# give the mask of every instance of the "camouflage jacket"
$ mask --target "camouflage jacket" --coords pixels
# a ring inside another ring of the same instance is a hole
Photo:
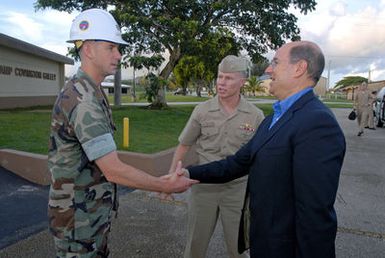
[[[100,169],[96,165],[94,160],[103,156],[117,149],[113,139],[114,126],[108,101],[102,89],[93,82],[80,68],[76,75],[68,81],[60,93],[53,107],[50,138],[49,143],[48,167],[51,174],[51,184],[49,196],[48,213],[51,231],[57,238],[86,239],[99,232],[110,223],[111,211],[115,202],[116,196],[115,185],[107,181]]]

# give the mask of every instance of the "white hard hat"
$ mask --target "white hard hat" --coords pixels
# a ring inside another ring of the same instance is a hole
[[[92,40],[100,40],[107,41],[119,44],[129,44],[121,38],[121,31],[119,26],[113,17],[109,12],[99,9],[94,8],[83,11],[79,14],[73,21],[70,32],[70,39],[66,42],[73,43],[77,41]]]

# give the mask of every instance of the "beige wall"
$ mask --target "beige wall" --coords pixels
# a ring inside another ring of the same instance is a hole
[[[325,95],[327,91],[327,78],[323,77],[322,76],[314,89],[316,95],[321,96],[325,96]],[[261,86],[264,87],[265,92],[262,94],[259,93],[258,95],[270,95],[269,92],[269,85],[272,79],[262,80]]]
[[[316,85],[314,89],[315,94],[318,96],[325,96],[327,91],[327,78],[323,77],[322,76]]]
[[[29,96],[25,97],[0,97],[0,109],[10,109],[18,107],[23,107],[42,106],[48,106],[52,105],[55,101],[56,100],[56,96]]]
[[[358,88],[360,84],[356,85],[354,85],[346,87],[340,90],[340,91],[345,93],[347,97],[348,100],[353,100],[356,89]],[[385,81],[378,81],[376,82],[372,82],[368,83],[368,89],[371,91],[378,91],[382,88],[385,87]]]
[[[376,82],[372,82],[368,83],[368,88],[372,91],[379,91],[381,88],[385,87],[385,81],[378,81]]]
[[[4,46],[0,46],[0,109],[8,108],[32,106],[37,105],[48,105],[53,103],[60,89],[64,83],[64,64],[48,59],[12,49]]]
[[[0,165],[6,169],[31,182],[42,185],[48,185],[50,182],[50,174],[47,165],[47,155],[43,155],[8,149],[0,149]],[[120,159],[124,162],[155,176],[159,176],[167,174],[171,163],[175,148],[170,149],[153,154],[146,154],[122,151],[118,152]],[[193,146],[186,155],[186,157],[183,161],[183,165],[186,166],[197,163],[198,158],[195,151],[195,146]]]

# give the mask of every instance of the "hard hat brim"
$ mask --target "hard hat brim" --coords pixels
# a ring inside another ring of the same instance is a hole
[[[70,43],[75,43],[77,41],[102,41],[109,42],[121,45],[128,45],[130,44],[122,39],[120,40],[114,40],[98,39],[71,39],[73,40],[68,40],[65,42]]]

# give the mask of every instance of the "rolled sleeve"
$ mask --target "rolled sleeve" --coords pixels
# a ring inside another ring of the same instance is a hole
[[[92,161],[97,159],[117,149],[113,137],[110,133],[106,133],[106,134],[101,135],[94,138],[82,144],[82,147],[86,154],[89,160]]]

